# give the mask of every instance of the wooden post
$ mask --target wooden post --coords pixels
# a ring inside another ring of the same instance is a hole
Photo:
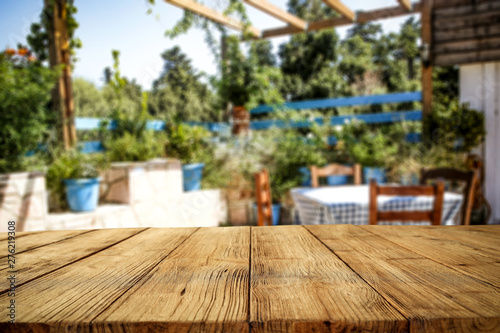
[[[432,106],[432,14],[433,0],[423,0],[422,3],[421,26],[422,52],[422,91],[423,95],[422,99],[423,105],[423,116],[424,120],[430,114]]]
[[[62,67],[62,72],[53,91],[53,103],[55,111],[60,114],[60,136],[64,144],[65,149],[69,149],[77,144],[74,114],[74,104],[72,92],[71,67],[69,41],[67,30],[67,19],[66,0],[61,0],[55,1],[45,0],[45,6],[51,14],[48,18],[51,21],[48,29],[49,39],[49,59],[51,68]]]

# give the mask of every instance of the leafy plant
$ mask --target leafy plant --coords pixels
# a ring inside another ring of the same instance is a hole
[[[148,97],[147,93],[143,93],[143,97],[140,111],[130,113],[124,112],[122,103],[124,96],[123,90],[127,83],[126,79],[121,77],[119,67],[119,52],[113,49],[112,53],[114,61],[113,67],[114,71],[110,73],[110,79],[109,86],[113,89],[117,102],[116,106],[111,115],[111,122],[113,129],[109,131],[109,122],[102,122],[100,130],[104,147],[105,147],[111,161],[118,161],[122,162],[129,161],[146,161],[156,157],[162,156],[165,143],[165,135],[162,133],[155,134],[153,130],[147,128],[150,117],[147,111],[147,106]]]
[[[443,147],[451,151],[463,152],[467,152],[478,145],[483,142],[486,134],[484,120],[484,115],[480,112],[474,109],[470,108],[469,104],[460,104],[455,100],[449,103],[438,103],[434,104],[433,112],[429,116],[427,122],[428,130],[431,135],[431,144]]]
[[[61,153],[57,152],[55,154],[56,158],[50,165],[47,171],[46,176],[47,187],[50,191],[50,196],[51,208],[55,210],[65,210],[67,207],[65,196],[65,188],[63,180],[68,179],[95,178],[99,176],[99,172],[108,166],[108,160],[104,154],[84,154],[75,149]]]
[[[398,146],[391,136],[384,133],[379,129],[370,129],[370,127],[363,123],[358,121],[354,121],[349,124],[344,125],[342,132],[342,140],[345,145],[346,149],[355,161],[367,167],[387,167],[392,165],[398,153]]]
[[[0,172],[11,172],[25,170],[27,166],[25,157],[26,153],[37,148],[48,128],[50,117],[47,106],[51,96],[50,92],[56,81],[56,72],[42,66],[38,63],[30,60],[28,55],[24,56],[11,55],[3,52],[0,55],[0,122],[2,126],[2,134],[0,138]]]
[[[211,146],[208,141],[210,133],[202,127],[198,126],[191,126],[183,124],[179,124],[177,125],[173,124],[166,127],[167,136],[166,151],[167,156],[180,159],[183,164],[198,162],[203,162],[207,160],[211,157],[212,151]]]
[[[128,132],[124,132],[122,136],[114,138],[105,144],[107,154],[110,160],[116,162],[138,162],[147,161],[164,155],[164,149],[166,137],[164,133],[156,133],[151,130],[148,130],[139,138]]]

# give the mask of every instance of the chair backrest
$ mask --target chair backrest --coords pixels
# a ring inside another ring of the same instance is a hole
[[[434,169],[422,169],[421,172],[420,183],[425,186],[429,180],[437,180],[460,181],[465,183],[464,192],[463,194],[464,198],[461,210],[461,223],[465,225],[470,225],[470,218],[472,207],[474,200],[474,190],[478,181],[477,176],[477,172],[474,170],[464,171],[451,168],[438,168]]]
[[[346,166],[339,164],[330,164],[324,167],[310,166],[311,172],[312,187],[319,187],[319,177],[325,177],[333,175],[350,175],[354,177],[354,184],[359,185],[361,184],[361,164],[355,164],[351,167]]]
[[[255,174],[255,183],[256,189],[255,194],[256,198],[258,221],[258,226],[272,225],[272,201],[270,184],[269,175],[267,169],[263,169],[262,171]]]
[[[416,186],[378,186],[375,180],[370,180],[369,195],[369,221],[370,225],[376,225],[380,221],[400,221],[404,222],[415,221],[430,221],[434,225],[440,225],[443,205],[444,191],[444,182],[438,181],[435,185],[429,186],[424,185]],[[379,195],[392,196],[434,196],[433,209],[428,211],[378,211],[377,204],[377,198]]]

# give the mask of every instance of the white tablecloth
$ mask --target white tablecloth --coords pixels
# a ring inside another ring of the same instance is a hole
[[[352,224],[359,225],[368,224],[369,190],[368,184],[360,186],[342,186],[311,188],[300,188],[292,189],[291,194],[298,212],[299,224]],[[428,210],[432,210],[433,197],[427,196],[401,197],[393,196],[378,196],[378,211]],[[462,195],[446,192],[445,191],[443,207],[442,224],[453,224],[453,218],[459,212],[462,200]],[[404,224],[430,224],[430,222],[412,222]],[[387,222],[387,224],[402,224],[397,222]],[[379,224],[385,224],[384,221]]]

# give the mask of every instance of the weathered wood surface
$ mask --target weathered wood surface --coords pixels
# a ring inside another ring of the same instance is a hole
[[[16,240],[18,249],[23,249],[16,257],[16,324],[8,324],[7,307],[11,299],[3,284],[0,293],[0,332],[33,332],[66,331],[96,332],[209,331],[253,332],[282,331],[297,332],[369,331],[390,332],[404,331],[417,332],[452,331],[499,332],[500,326],[500,226],[377,226],[321,225],[315,226],[240,227],[229,228],[126,229],[62,232],[43,232],[26,234]],[[2,283],[7,277],[7,270],[2,269]]]
[[[433,64],[443,66],[500,60],[500,2],[493,0],[453,0],[451,1],[435,1],[432,14],[433,36]]]

